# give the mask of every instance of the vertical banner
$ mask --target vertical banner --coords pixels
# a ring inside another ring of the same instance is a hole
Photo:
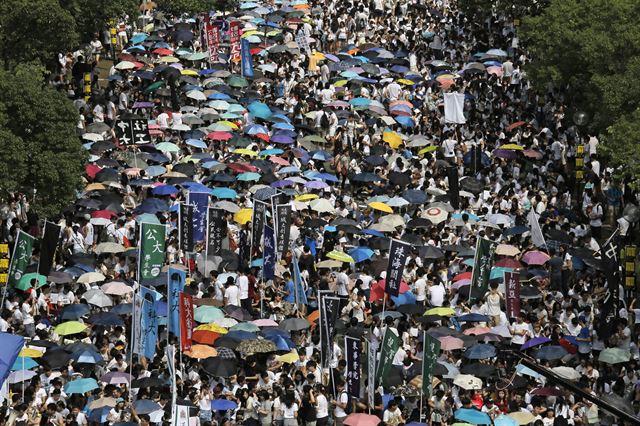
[[[142,330],[145,325],[145,320],[143,317],[143,308],[144,300],[139,294],[135,294],[133,300],[132,322],[133,326],[132,353],[137,354],[144,354],[144,342],[142,338]]]
[[[267,203],[255,199],[253,204],[252,221],[251,248],[251,258],[255,253],[255,251],[259,248],[262,237],[263,230],[265,222],[265,216],[267,207]]]
[[[495,252],[497,245],[495,242],[480,237],[477,242],[474,263],[469,299],[472,303],[476,298],[484,296],[488,289],[491,269],[493,265],[495,256]]]
[[[293,274],[295,293],[295,304],[303,304],[307,305],[308,301],[303,283],[303,279],[301,275],[299,267],[298,259],[294,254],[292,261]]]
[[[276,262],[275,245],[275,237],[273,228],[265,224],[264,229],[264,241],[263,264],[263,279],[266,281],[273,280],[275,276],[275,266]]]
[[[193,242],[199,242],[205,240],[205,227],[206,223],[209,198],[209,193],[193,192],[189,192],[188,195],[187,204],[193,204],[193,220],[192,224],[193,232]]]
[[[424,343],[422,371],[422,391],[427,398],[431,397],[432,389],[432,380],[434,368],[438,357],[439,356],[441,344],[439,340],[425,332],[424,333]]]
[[[448,167],[447,171],[449,190],[449,198],[451,202],[452,207],[457,210],[459,207],[459,180],[458,171],[457,167]]]
[[[277,258],[280,259],[285,256],[289,248],[291,221],[291,216],[292,208],[290,204],[279,204],[275,206],[275,216],[276,238],[276,250]]]
[[[12,367],[16,361],[24,345],[25,341],[24,337],[8,333],[0,332],[0,358],[2,361],[0,364],[0,387],[1,385],[4,389],[5,381],[11,372]],[[24,357],[22,362],[24,363]]]
[[[222,243],[227,234],[227,223],[225,219],[225,211],[221,209],[209,208],[207,218],[207,236],[206,255],[219,255],[222,249]]]
[[[236,63],[240,61],[241,54],[240,52],[241,48],[240,43],[240,21],[231,21],[229,30],[230,38],[230,61]]]
[[[602,308],[600,316],[600,330],[597,331],[599,335],[611,334],[615,332],[615,328],[619,317],[620,305],[620,293],[619,295],[620,278],[618,256],[618,246],[616,239],[619,229],[617,229],[609,238],[602,247],[601,251],[604,264],[604,274],[606,281],[604,298],[602,302]]]
[[[19,230],[16,242],[13,249],[8,274],[8,285],[16,286],[20,279],[24,274],[31,261],[33,246],[35,238],[28,234],[20,230]]]
[[[176,336],[180,334],[180,294],[184,289],[186,281],[186,271],[169,267],[168,276],[168,313],[167,317],[168,327],[168,331]]]
[[[210,63],[214,63],[218,61],[219,57],[218,51],[220,43],[220,32],[218,26],[208,23],[206,26],[206,38]]]
[[[382,344],[380,355],[380,359],[377,367],[376,376],[376,382],[384,384],[384,378],[387,377],[392,366],[393,359],[401,344],[401,339],[387,326]]]
[[[372,340],[368,340],[368,383],[367,388],[369,410],[375,406],[375,381],[376,361],[377,349],[376,345],[374,345]]]
[[[508,318],[516,318],[520,316],[520,276],[519,272],[504,272],[504,280],[506,292],[506,312]]]
[[[175,413],[175,417],[172,426],[190,426],[189,415],[189,406],[183,405],[176,405]]]
[[[160,274],[165,261],[165,237],[166,229],[165,225],[160,224],[141,223],[141,230],[139,264],[139,271],[138,278],[141,284],[157,278]]]
[[[180,296],[180,337],[181,351],[187,351],[191,349],[192,343],[192,337],[194,322],[194,310],[192,297],[182,292],[181,291]]]
[[[180,203],[179,208],[178,230],[179,232],[180,249],[186,252],[193,252],[194,247],[193,230],[192,226],[194,206],[182,203]]]
[[[167,367],[169,375],[171,382],[171,392],[172,396],[171,407],[171,411],[172,419],[175,418],[176,413],[177,389],[176,377],[175,360],[175,345],[168,345],[165,349],[165,354],[167,358]]]
[[[48,276],[52,268],[55,257],[55,252],[58,245],[60,235],[61,227],[45,220],[44,232],[40,249],[40,258],[38,266],[38,273],[45,276]]]
[[[334,352],[332,350],[333,346],[332,341],[335,331],[335,324],[338,317],[340,304],[340,298],[338,297],[327,296],[326,294],[334,294],[330,291],[319,293],[320,301],[320,316],[319,320],[320,324],[321,353],[322,367],[327,368],[330,362],[330,358]]]
[[[158,327],[157,302],[162,296],[154,290],[141,286],[138,295],[143,300],[142,309],[142,314],[144,327],[141,326],[139,332],[142,339],[143,355],[150,360],[154,359],[158,337]]]
[[[241,62],[242,76],[251,78],[254,77],[253,63],[248,39],[242,37],[241,42]]]
[[[406,242],[394,239],[392,239],[390,245],[388,265],[387,267],[385,283],[385,292],[392,296],[398,297],[406,260],[412,245]]]
[[[529,212],[527,216],[528,224],[531,230],[531,237],[532,241],[536,247],[547,247],[544,237],[543,233],[540,226],[538,217],[533,207],[532,207]]]
[[[345,350],[345,359],[347,364],[346,369],[346,391],[351,397],[359,398],[360,394],[361,362],[360,358],[362,350],[361,340],[350,336],[345,336],[344,340]]]

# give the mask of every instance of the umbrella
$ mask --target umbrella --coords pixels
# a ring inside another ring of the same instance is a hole
[[[14,371],[10,373],[7,379],[8,383],[13,384],[20,383],[29,380],[38,374],[37,372],[26,370],[20,370],[18,371]]]
[[[487,344],[478,344],[469,348],[465,351],[464,356],[469,359],[485,359],[490,358],[496,356],[497,351],[493,345]]]
[[[518,426],[518,422],[514,419],[511,417],[507,415],[501,415],[494,419],[494,426]]]
[[[67,383],[64,387],[65,393],[70,394],[76,393],[77,394],[83,394],[91,391],[99,387],[95,379],[91,378],[83,378],[81,379],[77,379]]]
[[[204,306],[199,306],[195,309],[194,318],[197,322],[202,323],[210,323],[217,319],[221,319],[224,318],[224,312],[220,309],[216,307],[203,305]]]
[[[229,377],[236,374],[237,364],[235,360],[225,359],[218,357],[213,357],[205,359],[201,362],[202,368],[209,374],[215,377]]]
[[[212,401],[211,402],[211,409],[215,411],[219,411],[234,410],[239,406],[233,401],[228,400],[224,399],[217,399]]]
[[[124,372],[112,371],[101,376],[100,381],[104,383],[117,385],[120,384],[124,384],[129,385],[133,379],[132,376]]]
[[[551,371],[563,378],[570,380],[578,380],[581,376],[581,374],[571,367],[559,366],[560,367],[555,367],[551,369]]]
[[[354,259],[346,253],[339,251],[334,250],[334,251],[329,252],[326,256],[331,259],[346,263],[354,263]]]
[[[77,319],[90,312],[90,308],[85,304],[72,304],[64,307],[61,314],[61,319],[66,320],[73,320]]]
[[[475,363],[464,366],[461,370],[461,373],[466,374],[471,374],[479,377],[483,377],[487,378],[493,376],[496,370],[493,365],[487,364]]]
[[[92,289],[82,295],[81,298],[85,299],[88,303],[97,306],[101,308],[106,307],[113,306],[113,302],[111,298],[104,293],[101,289]]]
[[[543,344],[551,341],[552,340],[547,337],[543,336],[538,336],[540,337],[535,337],[529,340],[523,344],[522,345],[520,349],[523,350],[529,349],[529,348]]]
[[[476,425],[491,425],[492,423],[491,419],[488,414],[480,411],[476,409],[472,409],[460,408],[454,412],[454,417],[459,420],[460,420]]]
[[[289,331],[297,331],[306,329],[310,327],[310,324],[308,320],[303,318],[289,318],[284,320],[280,323],[279,328]]]
[[[33,272],[35,273],[31,273],[25,274],[21,277],[16,285],[16,288],[25,291],[34,287],[35,283],[35,288],[39,288],[46,284],[47,278],[46,276]]]
[[[106,294],[121,296],[128,294],[133,292],[133,288],[122,282],[118,281],[112,281],[101,286],[101,290]]]
[[[364,413],[351,413],[344,419],[343,423],[348,426],[377,426],[382,420],[377,416]]]
[[[192,358],[198,359],[202,359],[216,356],[217,354],[216,349],[209,346],[196,344],[198,345],[192,345],[190,351],[184,351],[185,355],[186,355]]]
[[[441,350],[453,350],[462,349],[464,346],[464,341],[458,338],[451,336],[444,336],[437,339],[441,341]]]
[[[561,346],[555,345],[546,346],[541,348],[537,350],[535,354],[535,358],[543,360],[554,360],[559,359],[567,355],[566,349]]]
[[[149,414],[161,409],[162,407],[157,403],[151,400],[147,399],[139,399],[133,402],[133,406],[137,414]]]
[[[614,364],[628,362],[631,356],[630,352],[624,350],[619,348],[606,348],[600,352],[598,360],[605,363],[610,364]]]
[[[529,423],[533,423],[536,419],[536,418],[531,412],[525,411],[521,411],[517,412],[513,412],[508,414],[509,418],[510,417],[518,423],[518,425],[528,425]]]
[[[147,388],[160,387],[164,385],[164,382],[160,379],[156,377],[146,377],[134,380],[130,383],[132,388]]]
[[[77,281],[79,283],[89,284],[92,283],[104,281],[106,277],[100,273],[96,272],[87,272],[79,277]]]
[[[54,332],[59,335],[63,336],[75,334],[83,332],[88,327],[84,324],[76,321],[69,321],[64,323],[60,324],[54,328]]]
[[[265,353],[278,351],[277,350],[276,344],[269,340],[263,339],[256,339],[252,340],[244,340],[240,343],[236,349],[239,352],[246,354]]]
[[[11,369],[12,371],[25,370],[29,370],[31,369],[39,366],[39,364],[29,357],[19,356],[14,363]]]
[[[466,390],[478,389],[482,389],[483,384],[482,380],[472,375],[466,374],[460,374],[455,378],[453,383],[458,386]]]
[[[92,364],[96,364],[104,362],[104,360],[100,354],[91,350],[82,350],[75,352],[71,355],[71,359],[78,363]]]
[[[535,251],[530,251],[524,254],[521,260],[529,265],[542,265],[550,260],[550,256],[545,253],[540,251],[534,250]]]

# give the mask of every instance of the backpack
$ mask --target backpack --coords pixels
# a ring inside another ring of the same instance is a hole
[[[351,398],[346,391],[344,391],[339,395],[346,394],[348,398],[348,400],[346,406],[344,410],[347,415],[351,414],[353,411],[353,406]]]

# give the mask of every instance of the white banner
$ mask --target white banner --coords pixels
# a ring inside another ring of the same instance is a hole
[[[444,102],[445,122],[450,123],[461,124],[465,124],[466,120],[463,112],[464,106],[465,95],[460,93],[444,93]]]

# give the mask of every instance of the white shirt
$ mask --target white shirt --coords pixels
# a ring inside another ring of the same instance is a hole
[[[346,416],[347,415],[344,409],[337,405],[336,406],[334,412],[335,417],[341,418]],[[349,400],[349,398],[346,392],[342,391],[339,396],[338,401],[339,403],[344,404],[348,404]]]
[[[444,302],[444,297],[446,292],[444,287],[441,283],[436,285],[428,286],[429,299],[432,306],[441,307]]]
[[[318,419],[328,417],[329,413],[328,411],[329,409],[328,401],[326,397],[322,394],[318,394],[317,396],[316,394],[316,418]]]
[[[249,296],[248,292],[249,290],[249,281],[247,276],[239,276],[236,281],[236,284],[239,288],[239,297],[242,301],[242,299],[247,299]]]
[[[414,286],[415,293],[417,302],[418,301],[424,301],[426,298],[426,280],[422,278],[419,278],[419,279],[415,281]]]
[[[232,285],[227,288],[225,292],[225,296],[226,302],[229,305],[240,306],[239,289],[236,285]]]

